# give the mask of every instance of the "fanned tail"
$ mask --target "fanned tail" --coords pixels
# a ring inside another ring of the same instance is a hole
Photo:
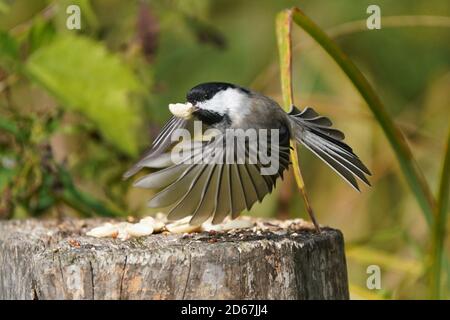
[[[372,175],[367,168],[353,151],[352,148],[343,142],[345,136],[341,131],[331,128],[332,123],[328,118],[318,115],[312,108],[306,107],[301,113],[295,106],[289,114],[291,122],[293,134],[296,140],[307,148],[327,164],[355,189],[359,191],[359,187],[356,178],[370,186],[370,183],[365,175]]]

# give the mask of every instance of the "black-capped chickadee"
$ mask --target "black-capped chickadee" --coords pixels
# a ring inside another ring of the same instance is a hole
[[[161,169],[137,180],[133,186],[160,190],[149,202],[150,207],[168,209],[168,220],[177,220],[191,215],[190,224],[199,225],[211,217],[213,224],[220,223],[228,215],[234,218],[272,191],[278,177],[282,177],[290,162],[290,139],[303,145],[325,162],[355,189],[359,190],[356,178],[370,185],[366,177],[370,172],[344,141],[344,136],[342,132],[331,127],[332,123],[328,118],[318,115],[312,108],[307,107],[301,111],[293,106],[288,114],[275,101],[263,95],[236,85],[227,83],[212,82],[197,85],[187,93],[187,103],[168,105],[174,115],[164,126],[150,148],[136,164],[124,174],[124,178],[131,177],[144,167]],[[190,143],[180,142],[174,136],[176,132],[182,130],[191,134],[195,130],[194,121],[201,121],[202,129],[205,134],[200,137],[194,135]],[[207,129],[215,131],[210,138],[205,138]],[[181,149],[189,152],[179,155]],[[230,151],[239,154],[229,156]],[[236,136],[229,139],[230,132]],[[244,139],[238,140],[243,135]]]

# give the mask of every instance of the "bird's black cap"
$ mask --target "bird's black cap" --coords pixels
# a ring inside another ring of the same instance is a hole
[[[211,99],[217,93],[221,91],[225,90],[229,88],[234,88],[242,90],[244,92],[249,93],[248,90],[234,84],[222,82],[210,82],[208,83],[203,83],[196,86],[189,90],[186,96],[187,101],[193,104]]]

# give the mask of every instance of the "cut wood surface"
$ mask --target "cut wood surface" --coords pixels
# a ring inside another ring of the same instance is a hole
[[[281,224],[274,220],[259,222],[268,227],[236,230],[225,232],[207,232],[187,234],[156,234],[124,241],[118,239],[89,237],[85,235],[88,230],[107,221],[97,219],[81,220],[71,219],[60,221],[23,220],[21,221],[0,221],[0,299],[348,299],[349,295],[343,237],[339,230],[324,228],[321,234],[315,233],[310,224],[298,219],[288,224]]]

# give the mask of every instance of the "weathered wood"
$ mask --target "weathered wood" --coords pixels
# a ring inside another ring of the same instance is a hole
[[[100,220],[67,220],[63,222],[28,220],[0,222],[0,299],[349,299],[343,237],[340,231],[325,227],[320,235],[302,225],[292,225],[288,228],[256,232],[250,229],[224,233],[201,233],[189,235],[170,235],[158,234],[126,241],[115,239],[100,239],[84,236],[86,230],[100,224]]]

